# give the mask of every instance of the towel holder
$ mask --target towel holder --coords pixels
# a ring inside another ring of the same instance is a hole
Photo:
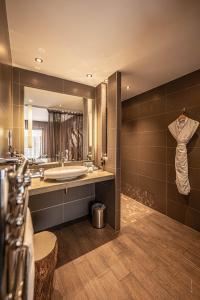
[[[30,183],[30,176],[26,173],[28,164],[28,160],[22,155],[19,159],[19,164],[17,170],[13,167],[6,168],[0,171],[0,204],[1,208],[0,229],[1,236],[0,243],[0,252],[1,256],[0,263],[0,299],[4,300],[9,299],[26,299],[25,291],[26,265],[26,259],[27,251],[26,246],[23,245],[24,239],[25,225],[26,215],[29,197],[28,194],[28,186]]]

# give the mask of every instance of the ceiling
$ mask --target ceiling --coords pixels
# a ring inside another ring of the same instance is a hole
[[[109,75],[118,70],[122,72],[122,100],[126,99],[200,68],[200,40],[199,36],[200,20],[200,0],[103,0],[99,1],[89,0],[16,0],[7,0],[7,9],[10,34],[13,64],[20,67],[75,81],[94,86],[105,80]],[[42,57],[44,61],[41,65],[34,61],[35,57]],[[93,78],[87,78],[86,73],[93,73]],[[125,89],[128,84],[130,89]]]
[[[49,108],[55,108],[64,109],[72,111],[81,112],[83,111],[83,99],[80,97],[74,96],[43,90],[28,87],[24,87],[24,103],[27,104],[32,104],[33,106]]]

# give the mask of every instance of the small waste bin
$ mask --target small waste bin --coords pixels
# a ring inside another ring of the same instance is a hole
[[[93,227],[100,229],[101,228],[105,227],[105,214],[106,206],[104,204],[100,203],[96,203],[92,205],[92,223]]]

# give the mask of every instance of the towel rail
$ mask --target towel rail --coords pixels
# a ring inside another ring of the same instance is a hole
[[[27,300],[25,289],[25,278],[27,247],[23,245],[24,240],[25,224],[29,197],[28,194],[28,186],[31,180],[29,175],[27,172],[28,160],[23,156],[20,157],[18,167],[14,166],[0,170],[0,299],[5,300]]]

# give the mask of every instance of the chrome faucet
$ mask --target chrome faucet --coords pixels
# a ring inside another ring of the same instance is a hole
[[[87,155],[87,159],[88,161],[92,161],[92,153],[89,152]]]
[[[105,170],[105,166],[106,162],[108,159],[107,154],[103,154],[101,157],[100,163],[101,165],[100,164],[100,168],[103,172]]]

